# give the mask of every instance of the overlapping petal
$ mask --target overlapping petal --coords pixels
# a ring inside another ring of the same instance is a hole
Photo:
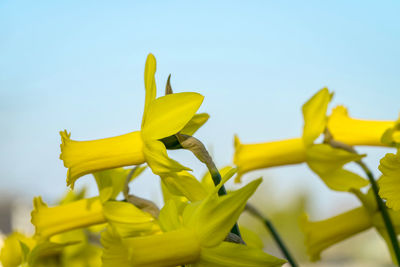
[[[227,235],[237,220],[244,208],[248,199],[255,191],[263,179],[259,179],[255,180],[244,187],[225,196],[218,197],[216,194],[211,194],[194,209],[190,212],[184,212],[183,217],[185,225],[195,230],[203,247],[211,247],[220,243]]]
[[[329,92],[328,88],[323,88],[318,92],[309,100],[303,105],[302,109],[304,121],[303,139],[305,146],[311,145],[317,137],[321,135],[325,129],[327,121],[326,115],[328,106],[333,94]]]
[[[382,158],[380,162],[379,169],[382,173],[382,177],[379,181],[380,189],[379,194],[382,198],[387,200],[386,205],[394,210],[400,210],[400,193],[399,195],[400,189],[400,154],[398,150],[397,154],[390,153],[386,154],[384,158]]]
[[[143,140],[158,140],[178,133],[193,117],[200,106],[204,98],[203,96],[197,93],[187,92],[177,93],[157,98],[151,104],[148,109],[146,116],[145,123],[142,128],[142,134]]]
[[[263,267],[261,266],[270,267],[275,267],[282,266],[286,261],[270,255],[265,253],[259,249],[249,247],[244,245],[227,242],[223,242],[216,247],[210,248],[202,248],[202,255],[198,263],[188,265],[194,267]]]

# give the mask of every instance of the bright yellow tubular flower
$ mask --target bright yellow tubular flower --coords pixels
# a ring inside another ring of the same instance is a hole
[[[250,171],[260,169],[271,167],[301,163],[305,161],[305,147],[301,138],[296,138],[277,141],[254,144],[242,144],[237,136],[235,136],[234,144],[235,148],[235,152],[233,162],[238,168],[238,175],[235,181],[239,182],[242,175]]]
[[[32,249],[35,246],[36,242],[33,238],[30,238],[18,232],[13,232],[6,238],[0,252],[0,262],[3,267],[15,267],[19,266],[23,261],[24,255],[23,257],[24,251],[23,253],[24,246],[28,250]]]
[[[384,158],[382,158],[380,162],[379,169],[382,173],[382,177],[379,180],[380,189],[379,194],[382,198],[387,200],[386,205],[394,210],[400,210],[400,193],[399,195],[400,189],[400,150],[398,150],[396,154],[391,153],[387,153]]]
[[[301,227],[305,235],[305,244],[307,248],[307,252],[312,262],[314,261],[320,260],[320,255],[322,251],[331,246],[373,226],[371,216],[367,210],[363,207],[360,207],[330,218],[325,220],[314,222],[308,221],[308,218],[305,214],[301,222]]]
[[[36,197],[33,202],[34,208],[31,214],[31,221],[35,228],[35,236],[41,240],[46,239],[56,234],[79,228],[80,228],[96,224],[105,223],[106,219],[103,213],[103,207],[99,198],[84,199],[53,207],[49,207],[42,201],[41,197]]]
[[[261,178],[236,191],[221,197],[216,196],[220,186],[216,187],[204,200],[188,204],[182,208],[181,203],[177,203],[173,200],[169,201],[160,212],[159,222],[164,234],[129,238],[121,238],[109,231],[102,236],[102,243],[105,248],[103,255],[103,266],[115,266],[118,262],[118,266],[159,266],[157,267],[182,265],[189,266],[279,266],[286,262],[264,253],[260,249],[250,248],[243,245],[233,244],[227,244],[223,241],[243,210],[247,200],[254,192],[260,183]]]
[[[70,135],[66,131],[61,132],[62,142],[60,159],[64,161],[64,166],[68,168],[67,180],[67,184],[73,187],[75,180],[86,174],[117,167],[141,164],[147,162],[154,173],[159,175],[171,172],[178,172],[184,170],[190,170],[177,162],[169,158],[164,145],[160,140],[180,132],[185,133],[193,133],[208,119],[208,115],[202,114],[195,115],[203,100],[203,96],[197,93],[186,92],[167,95],[162,97],[156,98],[156,86],[155,81],[156,61],[153,55],[149,54],[146,61],[144,78],[146,91],[144,111],[142,119],[141,131],[138,131],[115,137],[91,141],[76,141],[70,140]]]
[[[328,127],[335,140],[339,141],[352,146],[360,145],[371,146],[383,146],[387,144],[382,143],[381,139],[386,130],[393,127],[395,125],[395,121],[378,121],[357,119],[349,117],[347,109],[343,106],[338,106],[333,109],[328,121]]]
[[[367,185],[368,181],[356,174],[342,168],[347,163],[361,159],[364,155],[358,155],[338,148],[334,148],[327,144],[314,144],[315,140],[323,133],[327,125],[327,119],[326,114],[332,95],[326,87],[319,91],[304,104],[302,108],[304,122],[304,126],[302,138],[297,138],[261,144],[241,145],[235,138],[235,152],[234,161],[239,170],[239,174],[235,181],[240,181],[240,176],[246,172],[252,170],[275,166],[293,164],[306,162],[311,169],[318,175],[329,188],[340,191],[348,191],[352,189],[358,189]]]
[[[155,220],[151,215],[141,211],[132,204],[124,202],[108,201],[104,203],[97,197],[87,199],[83,199],[65,204],[49,208],[40,197],[34,198],[34,209],[31,214],[31,221],[35,228],[35,235],[38,240],[44,240],[58,234],[72,230],[108,222],[110,224],[117,225],[122,236],[144,232],[156,232],[158,227],[154,226]]]

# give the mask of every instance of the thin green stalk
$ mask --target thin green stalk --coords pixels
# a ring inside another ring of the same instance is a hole
[[[215,185],[216,187],[221,181],[221,176],[217,168],[215,167],[213,168],[209,168],[210,173],[212,178]],[[231,230],[231,233],[235,234],[241,238],[242,238],[240,232],[237,222],[235,224]],[[218,192],[219,197],[220,196],[227,195],[226,189],[225,189],[224,185],[222,185]]]
[[[281,238],[276,229],[270,220],[265,217],[253,206],[249,204],[246,205],[246,210],[256,217],[262,221],[267,229],[270,233],[280,249],[284,256],[292,267],[297,267],[298,265],[295,260],[293,256],[292,257],[288,249]]]
[[[397,265],[400,266],[400,249],[397,237],[396,232],[385,204],[379,195],[379,187],[376,181],[375,180],[373,175],[369,168],[361,161],[360,161],[356,163],[358,163],[366,174],[371,184],[371,187],[374,193],[377,204],[380,211],[386,227],[392,245],[393,251],[396,257],[397,261]]]

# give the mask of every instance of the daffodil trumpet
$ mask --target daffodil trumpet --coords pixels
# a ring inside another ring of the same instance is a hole
[[[64,161],[64,166],[68,168],[67,179],[67,185],[73,187],[76,180],[83,175],[99,171],[118,167],[143,164],[147,163],[153,172],[158,175],[173,172],[177,172],[190,169],[181,165],[176,161],[168,157],[163,140],[168,140],[178,133],[191,135],[208,120],[208,114],[195,114],[203,100],[203,96],[197,93],[190,92],[176,93],[156,98],[156,86],[155,81],[156,61],[153,55],[149,54],[146,61],[144,77],[145,87],[146,92],[144,110],[142,119],[141,130],[114,137],[91,141],[75,141],[70,139],[70,133],[64,131],[60,133],[62,139],[60,159]]]

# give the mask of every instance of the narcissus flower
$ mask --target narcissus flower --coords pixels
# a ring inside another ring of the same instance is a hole
[[[309,256],[311,261],[315,261],[320,260],[320,255],[322,251],[335,244],[372,227],[372,219],[368,211],[363,206],[349,211],[322,221],[312,222],[309,221],[307,215],[302,216],[301,227],[305,235],[305,244],[307,248],[307,253]]]
[[[332,95],[327,88],[323,88],[304,104],[302,108],[304,123],[303,133],[302,138],[297,138],[259,144],[240,144],[239,140],[235,137],[235,151],[234,162],[238,168],[239,173],[235,181],[240,181],[240,176],[249,171],[264,168],[306,162],[311,169],[324,181],[327,186],[334,190],[345,191],[352,189],[358,189],[367,185],[368,181],[356,174],[342,168],[344,165],[350,162],[360,160],[364,155],[358,155],[339,148],[335,148],[328,144],[315,144],[315,140],[323,133],[327,126],[327,118],[326,114]]]
[[[178,133],[191,134],[197,130],[208,118],[208,115],[202,114],[195,115],[203,100],[203,96],[197,93],[187,92],[170,94],[162,97],[156,98],[156,86],[155,81],[156,61],[153,55],[149,54],[146,63],[144,77],[146,93],[144,110],[142,121],[141,130],[123,135],[114,137],[91,141],[74,141],[70,139],[70,134],[65,131],[60,133],[62,138],[61,151],[60,159],[64,161],[64,166],[68,168],[67,180],[67,184],[73,187],[75,180],[86,174],[95,172],[107,169],[131,165],[138,165],[147,162],[154,173],[159,175],[171,172],[177,172],[190,169],[182,165],[168,157],[165,146],[160,140]]]
[[[119,225],[120,229],[124,230],[126,225],[129,225],[129,231],[136,232],[154,232],[158,231],[157,227],[154,223],[155,219],[149,214],[141,211],[131,204],[126,202],[108,201],[104,203],[97,197],[87,199],[83,199],[54,207],[49,207],[44,203],[40,197],[34,198],[34,209],[31,215],[32,217],[31,221],[35,228],[35,235],[38,240],[44,240],[49,238],[54,235],[72,230],[90,226],[107,222],[111,224]],[[127,234],[125,230],[123,234]]]
[[[102,243],[105,248],[103,256],[103,262],[104,266],[149,266],[175,266],[184,264],[186,266],[281,266],[285,261],[266,254],[260,249],[247,247],[247,246],[223,241],[243,210],[247,200],[260,184],[261,178],[240,189],[225,196],[218,197],[217,193],[222,183],[211,192],[204,200],[186,204],[169,200],[161,211],[158,220],[163,233],[156,235],[148,235],[137,237],[120,238],[110,227],[102,236]]]
[[[338,106],[333,109],[328,121],[328,127],[332,135],[335,140],[352,146],[360,145],[371,146],[383,146],[388,145],[381,142],[382,136],[388,129],[393,127],[396,123],[395,121],[390,121],[368,120],[352,118],[348,115],[347,109],[343,106]]]
[[[321,252],[335,244],[373,227],[374,227],[386,242],[389,249],[391,250],[392,246],[387,233],[386,228],[381,215],[377,208],[373,195],[369,193],[369,196],[365,196],[371,205],[368,208],[364,206],[356,208],[333,217],[324,220],[312,222],[309,221],[307,216],[305,214],[301,219],[301,228],[305,235],[305,244],[307,248],[307,253],[312,261],[320,260],[320,256]],[[400,229],[400,213],[389,210],[390,216],[397,233]]]

